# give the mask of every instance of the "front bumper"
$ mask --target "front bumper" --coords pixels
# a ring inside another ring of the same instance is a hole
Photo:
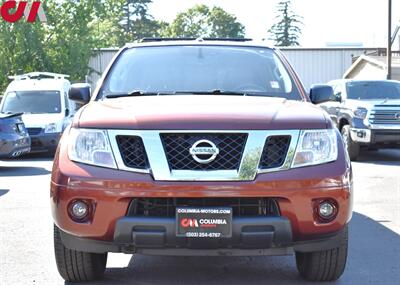
[[[31,151],[32,153],[49,152],[54,152],[56,149],[58,145],[59,141],[61,137],[61,133],[52,133],[48,134],[42,133],[38,135],[31,135],[32,144]]]
[[[364,144],[375,145],[379,145],[389,147],[400,147],[400,129],[370,129],[354,128],[350,128],[350,134],[353,141],[359,143]]]
[[[352,216],[352,179],[351,166],[345,155],[343,145],[339,144],[338,160],[321,165],[258,174],[255,181],[157,181],[148,173],[138,173],[92,166],[74,162],[68,159],[67,144],[61,143],[55,157],[51,181],[50,199],[53,218],[56,226],[61,229],[63,241],[67,247],[83,251],[96,252],[133,252],[149,254],[181,254],[220,255],[287,254],[290,250],[303,251],[313,251],[338,244],[329,242],[331,236],[335,236],[345,228]],[[186,198],[190,199],[217,198],[271,198],[277,201],[279,209],[279,217],[259,216],[248,218],[233,216],[233,237],[199,244],[191,240],[176,237],[175,219],[166,217],[131,216],[129,210],[132,200],[140,198]],[[315,200],[330,199],[335,201],[338,206],[336,219],[326,223],[321,223],[316,219],[314,210]],[[85,223],[79,223],[71,219],[69,212],[70,203],[78,199],[86,201],[92,205],[90,217]]]
[[[339,246],[341,238],[341,231],[333,234],[323,236],[318,239],[300,242],[293,242],[291,226],[289,219],[282,217],[233,218],[232,238],[216,239],[197,239],[175,236],[176,227],[174,218],[151,218],[125,217],[117,220],[113,241],[101,241],[85,238],[80,238],[62,231],[61,236],[64,245],[68,248],[79,251],[96,253],[115,252],[148,254],[146,255],[220,256],[284,255],[290,254],[294,251],[309,252],[331,249]]]
[[[73,236],[108,242],[113,242],[118,221],[126,216],[132,199],[139,198],[243,198],[248,197],[273,198],[278,201],[281,218],[286,218],[290,221],[292,241],[297,242],[316,239],[322,236],[340,231],[351,220],[352,210],[352,177],[350,164],[344,154],[343,146],[339,145],[340,149],[337,161],[326,164],[269,173],[259,174],[254,181],[219,181],[209,182],[155,181],[151,174],[137,173],[98,167],[73,162],[68,159],[66,144],[61,143],[60,147],[55,157],[51,185],[51,202],[52,214],[56,225],[63,231]],[[339,207],[337,217],[331,222],[322,224],[316,221],[313,210],[314,201],[320,199],[331,199],[337,202]],[[68,211],[69,204],[76,199],[91,201],[94,206],[94,212],[89,223],[76,223],[70,217]]]
[[[14,158],[30,152],[31,148],[31,141],[29,137],[27,136],[15,135],[11,135],[9,136],[3,137],[0,141],[0,158]]]

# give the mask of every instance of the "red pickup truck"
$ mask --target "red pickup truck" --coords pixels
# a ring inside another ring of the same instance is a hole
[[[333,99],[332,87],[315,85],[308,96],[293,69],[280,51],[254,42],[200,40],[160,41],[130,44],[121,49],[107,69],[93,94],[86,85],[73,85],[68,96],[79,103],[88,103],[77,114],[71,126],[64,132],[55,157],[51,181],[51,200],[54,229],[55,256],[60,275],[67,281],[86,281],[101,278],[104,274],[108,252],[157,255],[237,256],[295,254],[298,271],[305,279],[321,281],[335,280],[342,275],[346,263],[348,240],[348,226],[352,213],[352,178],[351,165],[340,135],[325,112],[315,105]]]

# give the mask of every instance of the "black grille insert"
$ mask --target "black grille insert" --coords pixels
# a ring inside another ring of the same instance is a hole
[[[31,135],[37,135],[41,133],[42,132],[42,128],[27,128],[28,134]]]
[[[228,133],[218,134],[161,134],[161,137],[170,169],[175,170],[238,170],[247,138],[247,134]],[[189,151],[194,144],[201,140],[207,140],[214,143],[219,150],[219,153],[213,162],[205,164],[197,162],[191,155]]]
[[[166,217],[174,217],[175,213],[176,207],[232,207],[234,217],[274,216],[280,216],[279,206],[276,199],[270,198],[136,198],[131,201],[127,215],[130,216]]]
[[[260,169],[268,169],[280,167],[283,165],[286,159],[291,140],[291,136],[270,136],[266,140],[260,163]]]
[[[139,169],[147,169],[149,166],[148,161],[143,142],[141,138],[137,136],[117,136],[116,138],[120,153],[124,163],[127,167]]]

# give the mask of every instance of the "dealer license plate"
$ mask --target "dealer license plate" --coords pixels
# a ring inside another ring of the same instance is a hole
[[[176,214],[177,236],[195,238],[228,238],[232,236],[232,208],[201,208],[179,207],[176,210]]]

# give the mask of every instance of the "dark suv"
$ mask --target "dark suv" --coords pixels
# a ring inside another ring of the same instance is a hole
[[[351,167],[339,133],[325,112],[312,104],[295,72],[279,50],[251,42],[194,40],[190,41],[164,41],[130,44],[122,48],[105,73],[90,99],[90,88],[74,85],[69,94],[71,99],[88,104],[79,111],[72,124],[64,133],[55,157],[51,183],[51,202],[54,221],[55,256],[59,272],[68,281],[84,281],[101,277],[105,269],[108,252],[136,253],[154,255],[246,256],[295,254],[299,272],[305,279],[323,281],[339,279],[345,268],[348,240],[348,226],[352,213],[352,178]],[[310,90],[314,103],[320,103],[333,97],[332,87],[318,86]]]
[[[31,146],[31,140],[26,129],[24,124],[21,118],[21,114],[12,114],[0,113],[0,158],[14,158],[30,152]]]
[[[377,81],[365,80],[344,80],[336,80],[329,83],[333,88],[334,92],[334,100],[320,104],[329,114],[332,120],[342,133],[343,139],[351,159],[355,161],[358,157],[361,149],[400,148],[400,82],[384,80]]]

